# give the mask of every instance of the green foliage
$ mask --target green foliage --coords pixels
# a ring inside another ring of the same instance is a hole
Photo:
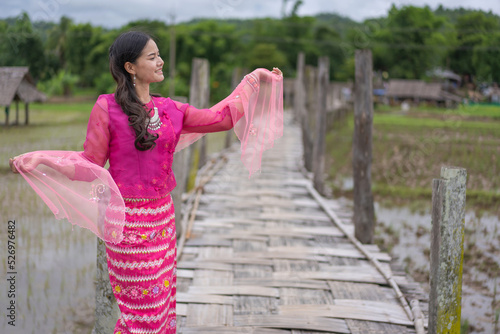
[[[433,12],[429,7],[393,6],[386,16],[358,22],[336,14],[321,14],[314,17],[299,15],[303,0],[284,0],[283,5],[283,15],[282,19],[216,20],[199,19],[176,25],[176,95],[189,95],[189,83],[193,56],[209,59],[211,70],[212,97],[214,102],[228,94],[231,87],[231,71],[237,66],[252,70],[256,67],[270,68],[279,66],[289,78],[294,76],[298,52],[305,52],[307,64],[316,66],[319,56],[329,56],[331,65],[330,78],[337,80],[352,80],[354,76],[354,53],[356,49],[369,48],[373,51],[374,69],[388,72],[391,78],[425,78],[425,73],[437,66],[450,69],[462,75],[467,74],[478,81],[500,81],[500,18],[494,14],[460,8],[451,10],[441,6]],[[69,17],[62,17],[59,22],[31,22],[28,14],[24,13],[17,17],[0,20],[0,66],[29,66],[35,79],[43,81],[42,87],[58,86],[49,83],[62,73],[79,75],[77,86],[81,88],[95,88],[99,93],[109,91],[112,86],[108,77],[102,73],[109,73],[108,56],[109,46],[119,33],[130,30],[142,30],[153,36],[165,61],[165,71],[167,75],[171,27],[164,22],[156,20],[140,20],[129,23],[117,29],[110,30],[85,24],[75,24]],[[168,92],[168,81],[155,86],[157,91]],[[48,88],[52,93],[58,89]]]
[[[115,92],[116,84],[112,76],[109,72],[103,72],[94,80],[94,84],[96,91],[97,94],[107,94]]]
[[[13,24],[9,25],[4,23],[0,27],[1,36],[0,37],[0,66],[29,66],[33,76],[37,79],[42,76],[45,65],[44,52],[42,40],[40,34],[33,29],[29,16],[25,13],[19,15]]]
[[[428,7],[421,8],[412,6],[405,6],[399,9],[394,4],[389,12],[386,26],[375,32],[373,36],[374,44],[380,46],[373,51],[377,51],[377,63],[381,68],[389,71],[391,77],[400,78],[417,79],[422,77],[426,71],[441,64],[446,54],[446,48],[452,41],[444,35],[443,30],[446,26],[446,19],[435,15]]]
[[[498,18],[487,16],[484,12],[474,11],[458,17],[455,25],[455,29],[457,33],[457,41],[456,50],[451,51],[450,64],[451,69],[459,73],[474,75],[478,75],[485,78],[489,77],[490,71],[498,67],[498,35],[500,28],[500,22]]]
[[[248,55],[248,63],[250,68],[264,68],[271,69],[274,67],[279,67],[283,68],[287,63],[286,56],[282,52],[277,49],[276,45],[267,43],[261,43],[255,45]]]
[[[79,76],[70,73],[65,70],[61,70],[54,76],[50,79],[46,81],[38,83],[37,88],[50,96],[55,96],[53,95],[62,96],[72,96],[75,87],[79,81]]]

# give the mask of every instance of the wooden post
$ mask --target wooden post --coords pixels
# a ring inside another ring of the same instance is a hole
[[[374,212],[373,197],[371,187],[372,136],[373,111],[372,90],[372,54],[370,50],[356,50],[355,57],[355,76],[354,121],[353,154],[354,201],[354,214],[353,219],[355,227],[355,236],[361,243],[373,243],[373,238],[375,222]]]
[[[316,136],[313,151],[313,157],[314,187],[320,193],[324,195],[325,191],[324,182],[325,148],[326,124],[326,112],[327,94],[329,83],[329,67],[330,65],[328,57],[322,57],[319,59],[318,70],[318,78],[317,101],[315,135]]]
[[[172,169],[175,176],[177,182],[177,186],[171,191],[172,198],[174,205],[175,212],[175,216],[176,236],[179,238],[183,232],[182,219],[182,195],[186,190],[187,184],[190,168],[188,168],[188,158],[190,153],[189,148],[187,148],[175,154],[173,161]]]
[[[10,109],[10,105],[5,107],[5,126],[9,126],[9,117]]]
[[[303,52],[298,54],[297,69],[297,76],[295,84],[295,95],[294,110],[295,116],[300,123],[302,132],[303,154],[304,166],[308,171],[312,171],[312,138],[309,119],[307,103],[305,60],[305,56]]]
[[[294,106],[293,110],[294,117],[296,121],[301,122],[302,120],[302,116],[305,112],[305,95],[304,78],[305,56],[303,52],[298,53],[297,66],[297,72],[295,82],[294,92],[293,97],[294,95],[294,100],[293,104]]]
[[[209,62],[207,59],[193,58],[192,66],[189,101],[191,105],[197,108],[206,108],[209,106],[210,86],[210,81]],[[198,167],[203,166],[206,160],[206,138],[202,137],[200,145],[199,163]]]
[[[464,226],[467,172],[464,168],[450,167],[441,167],[441,179],[433,179],[431,250],[429,321],[429,334],[448,333],[460,334],[461,327],[461,300],[464,242]]]
[[[237,67],[233,69],[231,85],[233,91],[241,81],[243,78],[246,72],[243,68]],[[225,146],[226,149],[230,147],[232,143],[234,135],[233,133],[234,131],[232,130],[226,131]]]
[[[19,125],[19,100],[16,100],[16,114],[15,125]]]
[[[28,125],[29,123],[29,103],[25,103],[25,125]]]
[[[97,266],[96,279],[96,295],[95,326],[92,333],[95,334],[104,334],[113,333],[117,321],[120,315],[120,311],[113,293],[109,278],[106,255],[106,248],[105,244],[101,239],[97,238],[97,258],[96,262]]]

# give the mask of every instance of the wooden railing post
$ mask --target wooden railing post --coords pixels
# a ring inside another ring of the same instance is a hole
[[[120,315],[120,311],[113,293],[109,278],[106,255],[106,248],[105,244],[101,239],[97,238],[96,281],[96,299],[95,322],[95,326],[92,333],[95,334],[104,334],[113,333],[117,321]]]
[[[237,67],[233,69],[232,75],[231,86],[232,90],[234,90],[244,77],[246,74],[246,70],[243,68]],[[234,130],[230,130],[226,132],[225,145],[226,149],[230,147],[233,141],[234,136],[233,131]]]
[[[354,212],[353,219],[355,227],[355,236],[361,243],[373,243],[373,238],[375,222],[373,198],[371,187],[372,138],[373,111],[372,82],[373,71],[372,60],[372,54],[370,50],[356,50],[355,57],[355,76],[354,121],[353,154],[354,201]]]
[[[208,59],[197,58],[193,58],[190,87],[189,104],[197,108],[209,108],[210,88],[210,67]],[[206,161],[206,136],[200,139],[199,148],[199,161],[198,168],[202,167]]]
[[[460,334],[461,329],[461,300],[464,242],[466,185],[467,171],[461,168],[453,167],[442,167],[441,172],[441,179],[433,179],[431,250],[429,321],[429,334],[446,333]]]
[[[298,121],[301,127],[302,133],[303,154],[304,166],[308,171],[312,171],[312,154],[310,154],[312,142],[309,125],[308,116],[306,105],[305,69],[305,55],[302,51],[298,56],[297,65],[297,74],[295,83],[294,102],[294,111],[295,117]]]
[[[313,180],[315,189],[320,193],[324,195],[325,191],[324,182],[325,148],[326,124],[326,113],[327,95],[329,84],[329,57],[322,57],[319,59],[318,70],[317,99],[315,134],[315,140],[313,150],[313,166],[314,180]]]

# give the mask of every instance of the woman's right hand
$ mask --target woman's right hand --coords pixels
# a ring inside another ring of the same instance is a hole
[[[30,172],[38,166],[40,162],[41,156],[37,156],[36,153],[31,153],[27,156],[23,154],[10,159],[9,160],[9,164],[12,172],[18,174],[16,173],[20,173],[20,171],[25,172]]]
[[[9,164],[10,168],[13,173],[19,173],[19,172],[15,166],[14,164],[14,160],[18,158],[19,157],[13,157],[15,158],[10,158],[9,160]]]

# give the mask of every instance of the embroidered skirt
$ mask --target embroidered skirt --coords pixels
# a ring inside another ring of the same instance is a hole
[[[124,229],[124,240],[118,245],[107,243],[107,261],[111,285],[121,313],[113,334],[176,334],[176,239],[174,207],[171,196],[169,195],[163,198],[154,200],[133,202],[126,201],[127,210],[126,215],[127,224]]]

